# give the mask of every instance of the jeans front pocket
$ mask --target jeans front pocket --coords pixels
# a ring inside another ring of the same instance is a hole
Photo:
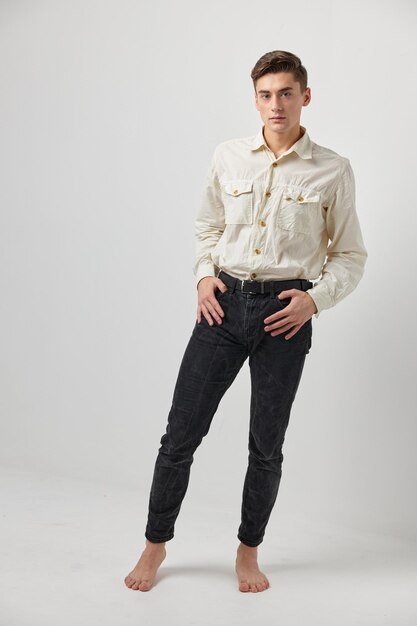
[[[312,322],[311,317],[301,326],[297,332],[291,339],[294,343],[302,341],[306,343],[306,353],[308,353],[311,347],[312,329]],[[278,298],[279,292],[275,296],[274,300],[276,304],[277,310],[284,310],[291,302],[291,298],[284,298],[280,299]],[[282,333],[281,338],[283,338],[289,331],[288,329],[286,332]]]
[[[290,304],[291,300],[291,298],[285,298],[279,299],[278,297],[279,293],[277,293],[274,298],[276,302],[280,308],[284,308]]]
[[[227,288],[223,293],[220,289],[216,289],[215,294],[216,298],[219,300],[223,298],[228,294],[230,293],[229,288]]]

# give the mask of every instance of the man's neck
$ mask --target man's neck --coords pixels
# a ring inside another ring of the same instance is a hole
[[[264,124],[263,133],[265,141],[270,149],[276,157],[278,157],[285,152],[304,135],[305,130],[299,124],[298,128],[291,131],[287,134],[283,135],[271,132]]]

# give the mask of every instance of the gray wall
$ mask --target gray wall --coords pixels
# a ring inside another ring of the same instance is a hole
[[[415,117],[416,85],[414,77],[416,5],[411,2],[302,2],[284,6],[275,2],[142,2],[114,1],[28,2],[0,2],[0,367],[1,455],[5,465],[136,486],[146,494],[150,486],[154,461],[165,426],[180,361],[195,322],[197,303],[194,275],[194,220],[206,169],[216,142],[256,133],[262,123],[254,104],[250,70],[261,55],[274,48],[294,51],[308,68],[313,102],[303,110],[301,121],[314,141],[349,157],[356,176],[357,208],[369,256],[363,280],[348,298],[313,321],[313,341],[291,417],[284,448],[283,478],[277,505],[310,516],[321,516],[375,532],[414,536],[417,528],[416,489],[416,268]],[[203,498],[207,505],[238,513],[246,463],[250,392],[249,368],[247,362],[218,409],[210,432],[196,454],[187,498]]]

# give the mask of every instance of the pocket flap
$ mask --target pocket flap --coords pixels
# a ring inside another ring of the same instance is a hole
[[[244,180],[240,179],[238,180],[234,180],[228,181],[223,183],[223,188],[226,193],[234,196],[238,196],[242,193],[252,192],[253,186],[253,180]]]
[[[320,194],[315,192],[313,193],[305,194],[301,193],[299,197],[297,199],[298,203],[303,203],[301,204],[318,202],[320,198]]]
[[[284,196],[285,200],[291,200],[295,201],[299,204],[304,204],[308,203],[317,202],[320,200],[320,193],[312,190],[308,190],[296,189],[288,187],[284,191]]]

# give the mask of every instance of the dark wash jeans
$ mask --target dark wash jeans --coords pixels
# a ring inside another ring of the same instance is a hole
[[[212,419],[224,394],[234,380],[245,361],[249,356],[251,388],[248,465],[242,495],[241,521],[237,536],[242,543],[255,548],[262,542],[267,524],[276,499],[281,478],[283,457],[282,448],[292,406],[304,366],[305,357],[312,345],[312,322],[311,317],[289,341],[284,338],[291,330],[271,337],[271,331],[265,331],[263,319],[288,305],[290,298],[281,301],[276,297],[280,291],[292,288],[306,290],[312,286],[311,282],[297,280],[283,281],[276,291],[262,294],[244,293],[234,288],[234,278],[227,274],[233,285],[224,293],[216,289],[216,296],[224,312],[221,325],[216,322],[211,327],[202,313],[200,324],[196,322],[181,362],[165,433],[161,438],[150,492],[148,518],[145,533],[147,539],[156,543],[168,541],[174,537],[174,525],[187,490],[193,454],[209,430]],[[225,272],[220,272],[218,277],[225,282]]]

